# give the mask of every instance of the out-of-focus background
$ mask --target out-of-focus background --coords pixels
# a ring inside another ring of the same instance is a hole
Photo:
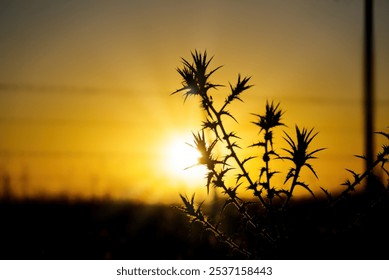
[[[233,105],[230,110],[238,120],[242,148],[257,141],[258,132],[251,122],[256,120],[251,113],[262,114],[267,100],[281,102],[286,132],[292,132],[296,123],[302,127],[315,128],[319,133],[312,148],[327,148],[313,164],[320,180],[306,173],[306,179],[315,191],[321,186],[335,193],[349,175],[344,168],[361,171],[365,165],[353,155],[364,155],[363,52],[363,0],[320,1],[312,0],[278,1],[186,1],[170,0],[162,2],[153,0],[137,1],[47,1],[1,1],[0,9],[0,195],[6,199],[59,201],[103,201],[115,204],[127,201],[152,205],[169,205],[179,203],[179,193],[197,193],[199,197],[206,197],[204,172],[201,168],[183,169],[196,163],[196,155],[186,143],[192,142],[192,133],[200,129],[203,115],[197,101],[169,95],[181,86],[181,80],[175,69],[181,65],[181,57],[189,59],[191,50],[207,51],[214,58],[210,67],[224,66],[213,75],[213,81],[227,86],[214,93],[215,100],[228,91],[228,82],[234,83],[239,74],[250,76],[253,87],[241,98],[246,102]],[[389,1],[375,0],[374,4],[375,64],[375,131],[384,131],[388,125],[389,82],[386,76],[389,70]],[[275,145],[283,145],[282,134],[279,130]],[[29,203],[18,202],[28,212]],[[381,144],[378,137],[374,145],[378,149]],[[15,217],[3,214],[16,224]]]
[[[200,128],[202,115],[195,101],[190,100],[184,104],[182,98],[168,95],[179,87],[181,81],[175,70],[180,64],[180,57],[190,58],[190,50],[206,50],[214,59],[211,66],[225,65],[214,75],[214,82],[223,84],[234,83],[238,74],[252,76],[251,83],[255,85],[243,98],[245,102],[234,107],[245,140],[250,145],[256,140],[257,134],[252,113],[262,113],[266,100],[278,100],[285,111],[284,121],[292,131],[295,124],[315,128],[319,133],[316,146],[328,148],[315,163],[322,187],[334,189],[347,177],[346,168],[359,170],[364,164],[352,156],[363,152],[363,1],[194,1],[168,1],[162,5],[157,1],[0,1],[0,132],[0,170],[2,181],[9,180],[13,194],[19,197],[45,196],[104,197],[132,199],[171,203],[178,200],[177,193],[202,186],[202,179],[188,180],[167,167],[172,144],[179,142],[191,142],[191,132]],[[389,2],[376,0],[375,4],[376,98],[375,130],[384,130],[388,124],[389,84],[385,76],[389,68],[389,27],[388,20]]]

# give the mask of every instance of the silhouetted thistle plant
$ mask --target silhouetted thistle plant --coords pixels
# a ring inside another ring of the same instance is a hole
[[[250,189],[254,189],[254,194],[257,196],[262,196],[263,190],[265,190],[268,201],[268,207],[272,205],[274,197],[280,197],[281,193],[287,194],[288,192],[282,189],[276,189],[271,183],[271,178],[276,174],[281,172],[274,170],[270,169],[270,162],[272,158],[281,158],[274,149],[273,144],[273,129],[279,126],[284,126],[281,120],[283,113],[281,109],[279,109],[279,103],[275,105],[273,102],[269,104],[267,101],[266,106],[266,110],[264,115],[254,114],[258,119],[258,121],[252,123],[260,128],[259,133],[263,133],[263,139],[256,143],[250,146],[253,147],[260,147],[264,149],[264,152],[262,158],[263,162],[265,165],[260,168],[259,178],[256,185],[251,186]],[[260,192],[256,187],[257,186],[261,187]]]
[[[200,222],[206,230],[211,231],[219,241],[226,243],[232,251],[237,252],[248,258],[259,258],[265,255],[272,255],[268,252],[277,249],[281,239],[286,238],[288,234],[279,222],[286,213],[296,188],[300,187],[309,192],[311,196],[315,198],[314,192],[308,184],[301,179],[301,170],[306,167],[316,178],[318,177],[310,161],[316,158],[316,154],[325,148],[311,149],[311,145],[317,134],[311,129],[295,127],[295,138],[284,131],[284,140],[287,147],[279,149],[285,154],[280,155],[274,146],[274,138],[275,130],[285,126],[282,119],[284,113],[280,108],[280,104],[266,102],[265,114],[252,114],[258,119],[252,123],[259,128],[259,141],[247,148],[259,148],[262,156],[256,156],[255,150],[247,157],[242,157],[242,149],[238,143],[240,138],[236,132],[228,129],[225,121],[228,117],[237,123],[237,120],[229,110],[229,106],[236,101],[242,101],[241,95],[253,86],[249,84],[250,77],[243,77],[239,75],[235,84],[229,84],[229,92],[218,107],[210,91],[224,86],[212,83],[210,78],[221,66],[208,70],[213,57],[208,58],[206,51],[202,53],[195,51],[191,54],[192,62],[182,58],[182,68],[176,68],[182,79],[182,87],[171,94],[182,93],[185,101],[190,97],[196,97],[200,99],[200,105],[206,115],[200,132],[193,133],[194,141],[193,146],[202,154],[197,164],[205,165],[208,171],[205,184],[208,194],[211,187],[220,190],[224,195],[224,203],[220,210],[218,219],[207,216],[203,211],[203,203],[196,203],[194,193],[190,199],[186,196],[180,195],[183,202],[181,210],[189,216],[192,222]],[[225,221],[224,212],[231,204],[239,217],[239,225],[232,233],[225,229]],[[272,163],[277,160],[291,165],[281,186],[275,185],[273,177],[282,172],[274,169]],[[373,166],[380,166],[388,173],[384,167],[388,160],[388,146],[384,146]],[[370,171],[364,173],[360,175],[350,170],[354,176],[354,182],[348,181],[344,184],[348,187],[345,192],[352,190]],[[257,159],[259,174],[253,174],[248,170],[247,163]],[[243,190],[252,191],[253,199],[244,200],[238,192]],[[224,146],[226,151],[222,154],[217,154],[214,149],[218,145]],[[321,188],[329,199],[334,200],[327,190]],[[227,178],[235,178],[233,185]],[[387,138],[388,134],[380,133]]]
[[[282,149],[290,155],[282,157],[281,158],[292,162],[294,166],[290,169],[287,175],[284,183],[285,183],[292,179],[292,181],[290,189],[287,193],[287,200],[285,201],[284,208],[288,205],[291,197],[296,186],[300,186],[304,188],[310,192],[313,197],[315,196],[313,192],[305,182],[299,181],[299,176],[301,169],[305,166],[313,173],[316,178],[318,177],[315,171],[310,163],[308,163],[308,160],[317,158],[313,155],[322,150],[324,150],[324,148],[317,149],[313,151],[308,152],[308,147],[317,134],[317,132],[311,136],[313,129],[309,130],[305,129],[300,130],[296,125],[296,135],[297,141],[295,142],[286,132],[284,138],[287,142],[291,149]]]

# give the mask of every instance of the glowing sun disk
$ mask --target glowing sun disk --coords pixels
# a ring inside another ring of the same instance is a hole
[[[198,160],[201,156],[200,152],[186,143],[182,140],[178,139],[171,143],[167,150],[167,168],[172,177],[176,178],[178,181],[183,182],[187,185],[194,186],[199,186],[204,180],[206,172],[206,168],[202,165],[198,165]]]

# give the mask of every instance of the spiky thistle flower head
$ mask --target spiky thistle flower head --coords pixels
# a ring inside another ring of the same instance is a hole
[[[309,149],[311,143],[318,133],[312,134],[313,128],[309,130],[305,128],[301,129],[297,126],[295,127],[296,133],[296,142],[286,133],[284,139],[288,144],[290,148],[283,148],[283,150],[287,152],[289,156],[282,157],[282,159],[290,160],[295,164],[296,168],[301,168],[304,166],[308,167],[313,173],[317,177],[316,173],[311,165],[307,161],[311,159],[315,159],[317,157],[313,156],[320,151],[324,150],[326,148],[321,148],[311,151]]]
[[[189,96],[200,95],[204,99],[208,99],[207,93],[208,89],[220,87],[221,85],[211,83],[209,80],[210,76],[220,68],[223,66],[220,66],[208,72],[208,67],[213,58],[213,57],[208,59],[206,50],[202,54],[196,50],[193,52],[191,52],[193,62],[192,63],[182,57],[182,68],[177,68],[177,72],[179,73],[182,78],[182,88],[179,89],[172,93],[173,94],[184,91],[185,101]]]
[[[284,113],[279,107],[280,103],[274,104],[274,102],[269,103],[267,100],[266,105],[266,111],[264,115],[254,114],[256,116],[260,119],[256,122],[252,122],[260,128],[260,132],[263,130],[267,131],[278,126],[284,126],[284,123],[281,122],[281,118]]]

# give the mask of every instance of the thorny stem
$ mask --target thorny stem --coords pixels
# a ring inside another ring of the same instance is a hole
[[[231,153],[231,155],[234,159],[243,173],[244,176],[250,185],[255,187],[254,191],[256,191],[256,186],[249,175],[240,159],[235,151],[233,144],[232,144],[229,136],[226,131],[221,118],[221,112],[224,110],[217,111],[213,105],[206,91],[203,95],[201,95],[204,100],[205,105],[208,115],[212,118],[211,111],[217,120],[217,124],[219,127],[227,144],[227,146]],[[236,197],[229,195],[231,200],[240,213],[247,219],[249,224],[255,229],[259,229],[251,216],[247,211],[244,206],[243,206],[237,201]],[[260,232],[270,243],[274,245],[274,241],[266,232]],[[261,196],[257,195],[263,206],[269,209],[269,207]],[[223,181],[222,187],[224,191],[228,194],[228,190]],[[216,170],[213,168],[211,171],[216,175]],[[226,107],[223,105],[222,109]],[[208,110],[210,108],[211,112]]]
[[[195,196],[192,196],[192,200],[190,201],[181,195],[181,197],[185,203],[186,207],[183,211],[193,218],[192,222],[197,221],[201,223],[204,227],[205,229],[209,229],[215,236],[217,238],[221,241],[224,242],[229,245],[232,249],[236,250],[247,257],[251,257],[251,253],[246,250],[233,241],[231,237],[227,236],[221,231],[218,228],[218,226],[216,226],[209,222],[208,220],[203,214],[200,209],[201,204],[197,210],[196,210],[193,203],[194,197]]]
[[[269,141],[265,135],[265,152],[266,158],[265,162],[266,172],[266,178],[267,190],[269,191],[271,187],[270,182],[269,166],[269,162],[268,145]],[[266,136],[268,134],[268,130],[266,130],[265,133]],[[272,204],[271,202],[271,198],[270,200],[270,204]]]
[[[212,224],[205,219],[204,219],[200,221],[205,224],[205,227],[209,229],[218,237],[232,248],[236,250],[247,257],[248,258],[250,258],[252,254],[237,244],[230,238],[226,236],[220,231]]]
[[[246,208],[237,200],[235,196],[231,195],[229,195],[230,198],[232,202],[239,212],[243,214],[243,215],[248,221],[248,222],[254,229],[259,230],[260,230],[256,224],[254,223],[253,219],[249,213],[248,213]],[[275,244],[274,240],[268,234],[262,230],[260,233],[263,237],[273,245]],[[223,181],[221,185],[220,185],[226,194],[229,194],[229,191]],[[216,174],[217,174],[216,170],[212,168],[212,172]]]
[[[294,175],[293,180],[290,191],[288,192],[287,199],[284,204],[282,208],[284,210],[286,209],[289,203],[291,198],[297,182],[301,168],[301,166],[296,166],[295,174]]]
[[[348,185],[347,189],[345,190],[331,202],[329,206],[332,206],[342,198],[349,192],[354,190],[356,186],[368,176],[370,175],[372,171],[376,166],[382,162],[383,161],[379,158],[374,161],[374,162],[370,167],[370,168],[364,171],[361,175],[356,178],[355,179],[353,183]]]
[[[210,102],[209,107],[217,119],[217,124],[220,128],[222,132],[223,136],[231,153],[231,155],[234,159],[243,173],[243,175],[246,179],[250,186],[250,187],[254,188],[254,193],[258,198],[264,207],[269,210],[269,206],[264,200],[261,195],[257,195],[257,187],[255,183],[252,180],[243,164],[235,151],[233,144],[232,144],[229,136],[227,133],[222,121],[220,112],[221,112],[223,111],[218,112]],[[206,95],[208,100],[209,99],[207,95]]]

